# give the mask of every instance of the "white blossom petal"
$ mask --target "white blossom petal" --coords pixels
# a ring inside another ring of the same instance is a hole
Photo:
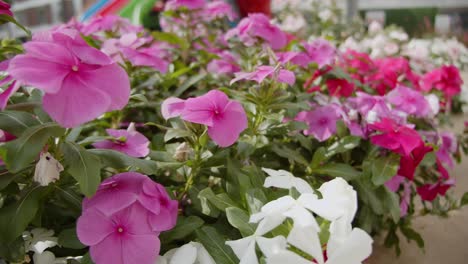
[[[258,264],[258,259],[256,255],[255,249],[256,241],[256,236],[250,236],[248,237],[233,241],[227,241],[226,244],[231,247],[236,255],[240,260],[240,264]]]
[[[313,227],[305,227],[294,225],[293,229],[290,232],[287,239],[288,243],[296,247],[306,253],[310,255],[320,264],[324,264],[323,252],[319,237],[318,231]]]
[[[267,257],[278,253],[282,251],[282,250],[286,250],[287,244],[286,238],[283,236],[277,236],[273,238],[258,237],[257,240],[257,244],[263,253],[265,257]]]
[[[59,179],[60,175],[60,172],[64,170],[63,166],[49,153],[45,152],[46,153],[41,153],[40,158],[37,164],[36,163],[35,171],[33,179],[37,182],[42,186],[46,186],[55,181]]]
[[[269,264],[283,264],[287,263],[292,264],[309,264],[313,263],[309,260],[307,260],[300,256],[288,250],[284,250],[274,255],[270,256],[266,259],[266,263]]]
[[[185,244],[174,252],[174,253],[170,259],[169,264],[194,264],[197,258],[197,249],[193,246],[189,244]]]
[[[299,205],[298,205],[283,213],[285,214],[284,215],[290,218],[294,221],[294,225],[305,226],[312,226],[316,231],[320,230],[320,229],[312,213],[303,207]]]
[[[309,184],[303,179],[293,176],[290,172],[283,170],[275,170],[264,168],[261,169],[264,171],[270,176],[265,179],[264,187],[268,188],[273,187],[286,189],[290,189],[294,187],[298,192],[303,193],[313,193],[313,190]]]
[[[328,256],[328,260],[325,264],[360,264],[370,256],[372,252],[372,245],[373,241],[371,237],[364,231],[358,228],[354,228],[347,238],[343,243],[339,244],[328,244],[327,250]]]

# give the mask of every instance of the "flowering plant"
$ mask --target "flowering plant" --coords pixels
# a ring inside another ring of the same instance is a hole
[[[291,41],[287,34],[262,14],[251,14],[231,29],[228,22],[236,17],[224,2],[170,0],[161,20],[163,32],[149,32],[117,17],[98,18],[86,23],[72,22],[35,35],[13,56],[9,53],[1,64],[0,125],[0,257],[13,262],[56,263],[67,261],[86,263],[248,263],[361,263],[371,254],[372,236],[385,231],[387,246],[398,246],[397,230],[422,246],[423,240],[410,224],[415,214],[444,214],[465,204],[466,197],[460,201],[448,195],[456,180],[446,172],[466,149],[466,137],[440,130],[445,111],[460,91],[461,80],[456,66],[445,65],[427,74],[416,73],[407,60],[399,57],[375,59],[354,50],[341,52],[325,40]]]

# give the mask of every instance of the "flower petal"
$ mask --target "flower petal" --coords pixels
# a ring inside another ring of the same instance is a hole
[[[112,221],[106,217],[103,213],[95,209],[91,208],[83,213],[79,218],[77,222],[77,234],[79,239],[83,244],[88,245],[95,245],[100,242],[108,236],[113,232],[113,228]]]
[[[148,263],[155,263],[160,251],[160,241],[156,234],[150,234],[148,235],[129,235],[128,239],[122,240],[122,253],[123,264]],[[105,263],[110,263],[114,264],[113,262],[108,261],[104,262]]]
[[[215,117],[213,122],[213,126],[208,128],[208,134],[213,141],[221,147],[227,147],[235,143],[239,137],[240,133],[246,129],[248,123],[246,114],[242,106],[239,102],[231,101],[226,107],[223,114]]]

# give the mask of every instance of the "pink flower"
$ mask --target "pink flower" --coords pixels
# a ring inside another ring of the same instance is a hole
[[[215,143],[222,147],[228,147],[236,142],[241,132],[247,128],[247,116],[242,106],[239,102],[231,100],[222,92],[217,90],[213,90],[204,95],[194,98],[190,98],[185,101],[175,98],[168,98],[162,105],[162,114],[166,119],[180,115],[183,120],[194,123],[205,125],[208,127],[208,134]]]
[[[455,135],[453,133],[449,132],[444,132],[440,133],[441,144],[439,149],[436,154],[438,159],[439,160],[443,163],[444,163],[450,167],[453,168],[454,164],[451,154],[452,154],[456,153],[458,148],[457,139]]]
[[[393,119],[384,118],[379,122],[368,125],[372,129],[383,133],[371,136],[371,142],[374,144],[390,150],[403,156],[409,156],[413,150],[420,146],[424,144],[418,132],[413,129],[406,126],[397,124]]]
[[[241,70],[237,63],[237,59],[230,52],[226,51],[222,51],[217,55],[221,58],[220,59],[216,59],[211,61],[207,66],[207,70],[212,73],[219,74],[229,74],[237,72]]]
[[[400,85],[395,89],[386,95],[388,101],[394,105],[396,109],[405,112],[405,113],[419,117],[425,117],[431,114],[432,112],[431,108],[428,102],[424,96],[419,92],[415,90],[409,88],[402,85]]]
[[[4,110],[11,96],[17,91],[18,91],[21,86],[21,82],[16,81],[8,74],[7,70],[9,66],[9,64],[11,60],[6,60],[1,62],[0,63],[0,72],[1,72],[7,75],[1,80],[0,81],[0,87],[6,84],[8,84],[8,88],[7,88],[2,92],[0,94],[0,110]]]
[[[15,136],[10,134],[7,132],[0,129],[0,143],[4,143],[15,139],[17,138]],[[4,164],[1,158],[0,159],[0,166],[4,165]]]
[[[171,0],[166,3],[165,8],[167,10],[174,10],[184,7],[191,10],[195,9],[199,9],[205,6],[206,2],[205,0]]]
[[[112,31],[120,34],[140,32],[143,28],[142,27],[133,25],[130,21],[119,16],[113,15],[102,16],[96,17],[91,20],[85,25],[81,28],[81,32],[85,35],[89,35],[105,31]]]
[[[171,199],[163,186],[154,182],[148,176],[133,172],[128,172],[115,175],[103,181],[98,190],[94,196],[83,200],[83,211],[87,211],[92,209],[96,209],[108,216],[112,215],[136,203],[142,205],[148,212],[147,217],[153,231],[165,231],[174,227],[176,223],[178,211],[178,202]]]
[[[323,39],[318,39],[311,43],[304,43],[303,45],[305,52],[300,53],[290,61],[303,67],[307,67],[311,63],[316,63],[320,68],[326,65],[330,65],[334,62],[336,53],[336,49],[327,41]]]
[[[313,135],[317,140],[322,141],[329,139],[332,135],[336,133],[336,123],[340,118],[334,107],[330,106],[323,106],[315,109],[311,111],[299,113],[295,120],[304,122],[309,125],[309,129],[305,130],[304,133],[306,135]]]
[[[271,24],[269,18],[263,14],[257,13],[255,14],[251,14],[247,17],[241,20],[237,27],[229,30],[224,38],[229,39],[237,35],[243,43],[248,46],[252,46],[256,41],[258,37],[263,40],[271,46],[271,48],[276,50],[281,49],[286,45],[288,41],[285,33],[275,25]]]
[[[440,90],[445,94],[447,98],[451,98],[461,92],[461,85],[464,83],[460,76],[458,68],[452,65],[448,66],[445,65],[440,68],[434,70],[424,75],[421,81],[421,89],[424,91],[429,91],[434,88]]]
[[[134,32],[124,34],[119,38],[106,39],[101,46],[101,50],[108,55],[117,62],[123,62],[120,55],[122,49],[125,48],[137,49],[144,45],[145,45],[152,41],[152,39],[148,37],[140,37]]]
[[[281,69],[277,69],[271,66],[260,66],[253,72],[241,72],[235,73],[236,78],[232,79],[230,83],[231,85],[236,82],[240,80],[252,80],[258,83],[262,83],[266,77],[273,77],[277,81],[281,83],[286,83],[293,86],[296,80],[294,73],[290,71]]]
[[[43,35],[37,40],[30,41],[24,45],[26,51],[25,55],[19,55],[11,60],[8,70],[12,77],[19,81],[36,87],[44,91],[43,106],[46,112],[55,120],[64,127],[75,127],[96,118],[107,111],[120,110],[128,103],[130,92],[130,85],[127,72],[102,52],[87,45],[77,32],[72,30],[50,32],[48,35]]]
[[[455,185],[455,179],[451,179],[448,172],[439,160],[437,160],[437,165],[440,176],[436,184],[426,184],[422,186],[417,188],[417,191],[423,201],[433,201],[438,195],[443,196],[445,195],[449,188]]]
[[[127,130],[123,130],[107,129],[106,131],[113,139],[109,140],[100,141],[93,144],[94,148],[107,149],[112,149],[126,154],[132,157],[144,157],[148,155],[150,151],[149,146],[150,142],[146,137],[137,131],[135,129],[133,125],[130,125]]]
[[[13,14],[10,9],[11,8],[10,4],[7,3],[1,0],[0,1],[0,15],[14,16],[13,15]]]
[[[80,241],[84,244],[90,246],[90,253],[91,257],[96,264],[104,264],[108,263],[119,264],[150,263],[155,263],[160,249],[160,243],[157,232],[154,232],[148,220],[148,212],[144,207],[136,203],[124,209],[111,215],[107,215],[94,208],[84,211],[77,222],[77,234]]]
[[[389,190],[393,192],[397,192],[402,184],[403,186],[403,193],[400,200],[400,215],[401,217],[405,217],[408,213],[408,208],[410,204],[411,196],[411,183],[403,177],[398,175],[397,175],[385,183],[385,185]]]
[[[206,21],[212,21],[212,20],[226,17],[231,21],[233,21],[238,18],[238,15],[233,10],[231,5],[223,1],[217,0],[216,1],[210,2],[204,8],[201,13],[202,18]]]
[[[350,97],[352,94],[354,90],[354,84],[353,84],[349,82],[345,79],[328,79],[326,82],[327,88],[328,86],[329,93],[331,96],[340,97]]]
[[[164,53],[157,47],[150,47],[148,48],[135,49],[129,48],[122,48],[122,51],[125,57],[135,66],[146,66],[151,67],[157,70],[162,73],[166,73],[168,69],[170,63],[163,58]]]

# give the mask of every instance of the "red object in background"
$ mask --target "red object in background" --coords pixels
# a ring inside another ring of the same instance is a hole
[[[240,13],[242,17],[246,17],[249,13],[262,13],[270,17],[271,17],[271,0],[236,0],[237,3],[239,8]]]

